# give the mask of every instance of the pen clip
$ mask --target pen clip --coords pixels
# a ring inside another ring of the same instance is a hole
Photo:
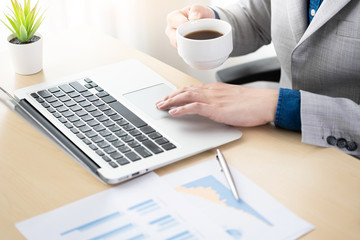
[[[216,158],[218,163],[220,167],[221,172],[224,172],[223,168],[220,162],[218,155],[216,155]]]

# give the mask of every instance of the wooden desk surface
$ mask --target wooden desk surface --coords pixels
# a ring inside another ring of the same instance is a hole
[[[316,229],[302,238],[305,239],[360,239],[360,161],[335,149],[328,149],[302,144],[300,134],[275,128],[270,124],[265,126],[250,128],[241,128],[244,136],[239,140],[221,147],[228,161],[240,171],[296,214],[315,225]],[[0,105],[0,239],[24,239],[13,224],[51,210],[109,188],[94,177],[40,133],[4,105]],[[197,82],[198,81],[185,74],[104,34],[90,28],[68,30],[44,40],[44,68],[42,72],[31,76],[22,76],[14,73],[8,53],[0,53],[0,85],[11,92],[15,89],[54,79],[130,58],[136,58],[153,69],[178,87]],[[160,176],[215,156],[215,150],[211,150],[179,162],[157,170]]]

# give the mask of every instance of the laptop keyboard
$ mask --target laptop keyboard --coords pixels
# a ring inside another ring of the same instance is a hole
[[[118,101],[90,79],[87,78],[82,81],[76,81],[30,94],[34,98],[56,118],[91,149],[112,167],[115,168],[158,154],[174,149],[176,146]]]

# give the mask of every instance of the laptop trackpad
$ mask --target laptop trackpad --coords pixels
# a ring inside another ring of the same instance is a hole
[[[122,95],[133,104],[146,113],[155,119],[159,119],[169,117],[168,111],[162,111],[157,109],[155,105],[156,102],[162,99],[175,91],[164,83],[152,86]]]

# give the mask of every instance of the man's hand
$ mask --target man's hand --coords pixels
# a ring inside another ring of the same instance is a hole
[[[250,88],[241,86],[222,83],[213,83],[211,84],[204,84],[188,86],[177,91],[156,103],[157,108],[161,110],[168,110],[172,116],[180,116],[190,114],[198,114],[209,118],[215,121],[235,126],[254,126],[261,125],[274,121],[279,91],[271,89]]]
[[[176,38],[176,29],[182,24],[190,20],[195,20],[203,18],[215,18],[215,15],[213,11],[209,8],[205,6],[201,5],[192,5],[179,10],[176,10],[168,14],[167,19],[167,25],[166,30],[165,32],[169,39],[172,46],[177,47]]]

